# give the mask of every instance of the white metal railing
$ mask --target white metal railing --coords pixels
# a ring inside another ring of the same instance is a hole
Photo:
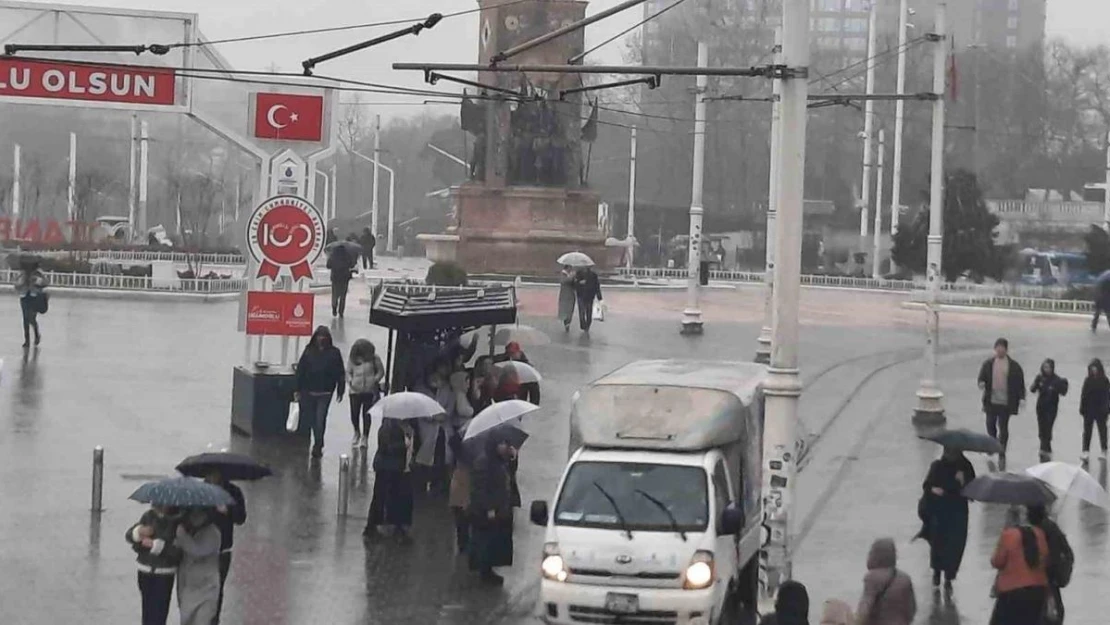
[[[50,257],[63,257],[74,255],[93,261],[102,260],[143,262],[166,261],[181,263],[195,262],[204,265],[241,265],[246,263],[245,256],[235,253],[211,253],[193,254],[177,251],[117,250],[94,250],[82,251],[60,250],[37,250],[29,253],[39,256]]]
[[[217,294],[238,292],[243,289],[245,280],[241,278],[218,278],[214,279],[196,278],[187,279],[181,278],[166,280],[166,284],[155,286],[150,276],[136,276],[51,272],[44,272],[48,285],[58,287],[137,291],[162,291]],[[17,270],[3,269],[0,273],[0,281],[7,284],[15,283],[20,274]]]
[[[946,304],[988,308],[1060,313],[1083,314],[1093,314],[1094,306],[1093,301],[1085,300],[1051,299],[1031,297],[984,294],[950,293],[942,293],[940,299],[941,304]],[[916,292],[911,295],[911,301],[921,303],[924,299],[924,292]]]
[[[859,277],[811,274],[803,274],[801,278],[802,285],[835,288],[849,288],[901,292],[923,291],[926,286],[925,281],[879,279]],[[1001,283],[989,284],[978,284],[967,282],[948,283],[942,281],[941,290],[945,292],[1036,298],[1060,298],[1069,290],[1066,286],[1043,286]],[[672,280],[685,280],[688,276],[686,269],[678,268],[673,269],[636,267],[631,269],[623,268],[619,270],[619,275],[641,279]],[[764,272],[710,270],[710,280],[727,282],[750,283],[763,282]]]

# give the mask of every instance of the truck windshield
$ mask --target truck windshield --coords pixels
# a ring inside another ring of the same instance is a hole
[[[685,466],[586,461],[576,463],[571,467],[555,510],[555,524],[586,527],[600,527],[634,531],[693,532],[706,530],[708,519],[707,477],[702,468]],[[614,497],[612,503],[604,496],[603,491]]]

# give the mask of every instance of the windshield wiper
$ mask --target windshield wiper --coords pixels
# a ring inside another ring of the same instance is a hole
[[[679,525],[676,518],[666,505],[660,500],[648,493],[640,489],[633,490],[648,500],[666,514],[670,521],[672,529],[679,534],[683,541],[686,542],[687,538],[686,534]]]
[[[595,480],[592,485],[608,500],[616,514],[622,530],[624,531],[628,539],[632,540],[633,536],[625,518],[614,498]]]

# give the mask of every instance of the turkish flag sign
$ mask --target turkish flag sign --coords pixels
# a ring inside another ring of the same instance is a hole
[[[321,142],[323,134],[323,119],[324,99],[322,95],[312,95],[256,92],[254,136],[258,138],[278,140],[305,141]]]
[[[250,335],[291,336],[310,336],[313,331],[313,293],[266,291],[248,291],[247,298],[246,333]]]

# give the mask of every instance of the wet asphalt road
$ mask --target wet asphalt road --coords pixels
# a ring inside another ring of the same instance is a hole
[[[363,458],[355,454],[349,518],[335,518],[338,454],[351,452],[347,403],[332,407],[325,459],[314,466],[298,444],[251,440],[229,434],[231,368],[244,360],[242,337],[235,333],[235,305],[59,300],[43,320],[45,343],[24,360],[19,349],[17,301],[0,298],[0,316],[10,328],[0,342],[5,365],[0,395],[0,578],[5,623],[133,623],[139,610],[132,556],[121,535],[143,510],[125,497],[144,480],[168,474],[181,458],[210,446],[246,451],[273,465],[279,476],[246,486],[249,521],[239,532],[226,609],[228,623],[531,623],[542,533],[517,518],[517,561],[501,590],[478,588],[454,553],[451,521],[442,501],[423,496],[417,502],[416,544],[407,548],[386,543],[365,549],[360,538],[373,477]],[[799,484],[795,576],[810,586],[815,614],[826,597],[857,601],[867,546],[879,534],[897,538],[901,564],[916,580],[922,623],[987,623],[991,572],[986,561],[1002,523],[1002,511],[973,504],[968,552],[952,604],[932,603],[927,587],[927,549],[907,542],[916,530],[916,503],[922,477],[936,449],[914,438],[909,422],[918,375],[922,313],[899,308],[899,296],[810,290],[803,295],[803,431],[812,447]],[[584,383],[632,359],[669,356],[747,360],[753,353],[762,310],[756,289],[709,291],[704,300],[706,336],[684,340],[677,333],[683,302],[681,292],[609,291],[610,318],[587,338],[576,331],[567,336],[551,317],[556,292],[542,287],[522,291],[523,318],[552,335],[552,345],[525,349],[545,374],[544,408],[529,424],[532,436],[522,453],[521,485],[525,500],[549,496],[566,460],[568,398]],[[973,375],[996,335],[1007,335],[1030,377],[1043,356],[1053,356],[1076,388],[1086,359],[1106,353],[1110,338],[1090,336],[1083,321],[945,313],[942,382],[952,423],[981,429]],[[1092,625],[1104,623],[1107,514],[1069,502],[1060,519],[1079,556],[1073,585],[1065,591],[1069,623]],[[363,335],[384,345],[384,332],[368,326],[355,290],[346,319],[332,325],[342,348]],[[105,507],[98,523],[91,523],[88,510],[91,448],[106,446]],[[1021,467],[1036,463],[1035,424],[1030,412],[1013,422],[1011,466]],[[1057,430],[1059,459],[1073,460],[1078,452],[1077,396],[1064,400]],[[324,296],[319,298],[316,318],[331,321]],[[1091,467],[1105,484],[1105,464]]]

